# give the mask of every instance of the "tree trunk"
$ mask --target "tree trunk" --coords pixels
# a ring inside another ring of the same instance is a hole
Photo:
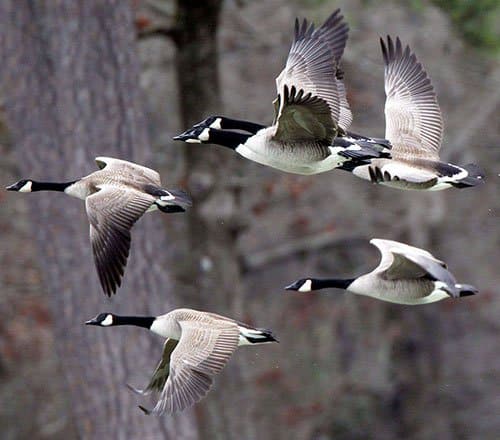
[[[21,1],[7,0],[0,3],[1,55],[0,82],[8,125],[15,145],[21,176],[44,180],[70,180],[94,171],[93,157],[100,155],[111,155],[149,165],[150,148],[138,85],[138,66],[130,3],[119,0],[97,0]],[[176,257],[177,245],[167,241],[160,214],[146,215],[134,229],[131,255],[122,287],[111,301],[106,300],[97,281],[88,235],[88,224],[82,203],[59,194],[40,193],[31,196],[33,223],[41,226],[33,230],[39,245],[41,266],[49,292],[59,355],[70,393],[71,409],[79,435],[84,438],[143,439],[163,438],[197,439],[197,427],[191,410],[174,417],[147,417],[135,407],[138,399],[125,388],[125,382],[145,382],[158,360],[162,347],[162,341],[135,328],[103,329],[84,327],[83,322],[101,311],[162,314],[177,305],[174,296],[175,288],[168,264]],[[170,232],[187,217],[167,218]]]
[[[198,146],[186,145],[185,150],[186,175],[194,201],[193,208],[189,213],[188,239],[191,245],[188,254],[187,275],[196,282],[191,285],[189,301],[202,308],[243,319],[241,303],[243,293],[240,266],[236,245],[240,226],[239,208],[238,163],[234,153],[214,146]],[[222,113],[218,68],[217,29],[222,4],[222,0],[209,0],[202,2],[195,0],[177,1],[177,21],[175,26],[176,68],[179,92],[181,120],[185,129],[211,115]],[[200,413],[201,425],[206,438],[233,439],[238,432],[238,437],[244,439],[253,438],[251,418],[235,412],[235,408],[241,408],[244,388],[239,359],[237,353],[223,374],[225,384],[212,393]]]

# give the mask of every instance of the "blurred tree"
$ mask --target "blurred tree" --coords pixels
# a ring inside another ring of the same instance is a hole
[[[186,176],[194,199],[193,209],[189,211],[189,228],[187,238],[190,244],[187,260],[187,271],[185,279],[191,279],[191,303],[209,310],[227,313],[243,319],[241,306],[242,290],[241,270],[236,243],[241,227],[239,199],[240,188],[235,155],[228,151],[222,151],[218,148],[184,145],[185,153]],[[220,114],[222,110],[219,76],[219,60],[217,46],[217,32],[222,4],[222,0],[178,0],[174,41],[176,48],[176,66],[180,114],[183,127],[189,127],[210,115]],[[203,416],[203,428],[206,438],[231,439],[237,431],[242,438],[253,438],[251,418],[235,416],[234,409],[239,407],[240,391],[243,386],[236,357],[235,363],[225,372],[225,387],[213,396],[209,406],[214,409]]]
[[[93,169],[93,157],[97,155],[113,155],[147,164],[150,158],[150,148],[138,85],[138,66],[130,3],[117,0],[9,1],[0,4],[1,52],[0,82],[7,121],[17,153],[20,171],[25,176],[56,180],[67,180],[84,175]],[[145,216],[134,230],[132,252],[123,287],[110,305],[105,299],[98,285],[88,239],[88,226],[82,203],[51,193],[31,198],[33,224],[41,224],[34,231],[40,250],[40,263],[49,291],[59,355],[70,393],[71,408],[78,434],[83,438],[159,438],[196,439],[198,435],[193,413],[188,411],[173,418],[149,418],[134,408],[134,398],[123,385],[139,371],[153,368],[161,351],[161,344],[136,331],[99,331],[83,327],[83,321],[106,309],[140,314],[164,312],[173,307],[175,290],[168,267],[174,256],[176,244],[168,243],[159,215]]]

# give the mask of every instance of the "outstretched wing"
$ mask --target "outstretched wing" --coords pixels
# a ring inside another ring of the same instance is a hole
[[[139,191],[112,186],[102,185],[97,192],[86,198],[86,209],[90,225],[90,238],[96,267],[101,284],[106,295],[111,296],[121,284],[121,279],[123,275],[129,253],[131,238],[130,230],[135,223],[155,201],[155,197]]]
[[[146,387],[142,390],[128,385],[129,388],[135,392],[142,395],[147,395],[152,391],[156,391],[161,392],[165,385],[167,379],[169,375],[170,361],[171,355],[173,351],[176,347],[178,343],[178,341],[174,339],[167,339],[164,344],[164,346],[161,359],[153,373],[151,378],[149,382]]]
[[[198,401],[206,395],[212,385],[213,377],[221,371],[238,345],[239,337],[239,330],[237,324],[232,321],[219,323],[214,327],[199,322],[187,321],[181,321],[181,338],[170,358],[170,372],[158,402],[151,412],[155,414],[170,413],[182,410]]]
[[[390,240],[373,239],[369,241],[381,250],[382,258],[377,270],[380,276],[388,280],[402,280],[426,278],[441,282],[447,285],[447,291],[452,296],[459,295],[455,286],[456,282],[455,278],[447,269],[445,263],[437,259],[430,253],[422,249],[413,247],[405,244]]]
[[[94,159],[99,169],[104,169],[118,173],[126,173],[128,178],[139,182],[152,184],[161,188],[161,182],[159,173],[149,168],[124,160],[101,156]]]
[[[420,255],[425,258],[431,260],[446,269],[446,264],[432,255],[432,254],[425,250],[399,242],[392,240],[373,238],[369,242],[378,248],[381,254],[381,260],[377,268],[378,271],[385,271],[394,264],[394,258],[393,251],[409,255]]]
[[[443,132],[443,123],[441,113],[434,89],[426,72],[408,46],[403,50],[400,39],[396,37],[396,44],[388,35],[387,42],[380,40],[385,66],[385,85],[386,101],[385,106],[386,132],[385,136],[392,144],[392,154],[393,158],[404,157],[415,157],[435,160],[439,160],[439,150],[441,145]]]
[[[348,28],[338,8],[317,31],[305,19],[301,25],[297,19],[295,26],[295,35],[285,67],[276,80],[278,98],[275,108],[275,122],[278,126],[275,139],[285,141],[296,141],[314,139],[329,142],[335,137],[338,127],[346,130],[352,119],[352,115],[347,102],[345,90],[338,67],[348,37]]]

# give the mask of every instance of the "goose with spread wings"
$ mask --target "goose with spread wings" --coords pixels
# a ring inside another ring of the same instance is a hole
[[[470,164],[463,167],[440,161],[439,155],[443,134],[443,120],[435,92],[428,75],[408,45],[404,47],[398,37],[395,42],[389,35],[386,40],[380,39],[385,66],[385,88],[386,98],[385,107],[386,129],[385,135],[392,145],[391,158],[375,158],[368,164],[356,168],[353,172],[357,176],[367,180],[400,189],[427,190],[440,190],[453,187],[460,188],[473,187],[483,182],[484,172],[476,165]]]
[[[380,139],[368,139],[347,131],[352,121],[352,115],[347,99],[340,62],[348,36],[348,27],[338,8],[317,30],[305,20],[301,23],[297,20],[295,24],[295,35],[284,69],[276,79],[277,97],[274,103],[275,114],[273,124],[268,127],[257,123],[233,119],[221,116],[211,116],[173,139],[191,143],[206,143],[217,144],[234,150],[244,157],[261,164],[287,172],[306,175],[321,173],[336,168],[351,171],[360,164],[369,164],[371,159],[381,157],[390,157],[388,141]]]
[[[448,298],[459,298],[476,294],[478,290],[473,286],[466,284],[459,284],[444,262],[438,259],[425,250],[392,240],[380,239],[373,239],[369,242],[377,247],[382,255],[379,265],[371,272],[354,278],[344,279],[301,278],[285,288],[289,290],[308,292],[328,288],[337,288],[389,302],[407,305],[415,305],[428,304]]]
[[[154,391],[160,393],[159,401],[152,410],[139,406],[145,413],[159,415],[164,413],[171,414],[191,406],[206,396],[212,385],[213,379],[224,367],[235,350],[240,346],[277,342],[271,331],[255,327],[212,313],[188,309],[177,309],[160,316],[121,316],[110,313],[101,313],[93,319],[86,322],[86,324],[104,327],[127,325],[143,327],[165,338],[162,357],[145,389],[141,390],[128,386],[135,392],[144,395]]]
[[[145,212],[157,210],[168,213],[183,212],[191,203],[191,198],[183,191],[162,188],[159,174],[154,170],[123,160],[107,157],[96,157],[96,162],[100,170],[78,180],[67,182],[42,182],[29,179],[23,179],[5,189],[12,191],[25,192],[48,191],[58,191],[85,200],[87,214],[90,224],[90,239],[99,280],[106,295],[111,296],[120,285],[129,253],[131,241],[130,229]]]

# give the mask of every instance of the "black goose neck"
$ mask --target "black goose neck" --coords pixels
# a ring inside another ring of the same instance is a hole
[[[31,192],[38,191],[55,191],[64,192],[66,188],[75,183],[77,181],[65,182],[46,182],[32,181]]]
[[[350,285],[355,279],[351,278],[352,279],[312,279],[312,290],[316,290],[328,288],[332,288],[347,289]]]
[[[266,127],[263,125],[249,121],[233,119],[225,117],[220,117],[221,121],[219,126],[223,129],[236,130],[248,131],[246,132],[254,133]]]
[[[209,129],[209,139],[205,142],[215,144],[229,148],[234,150],[240,145],[245,143],[251,135],[242,133],[221,130],[215,129]]]
[[[113,322],[113,326],[120,325],[131,325],[145,328],[150,329],[153,323],[156,318],[149,316],[124,316],[114,315]]]

